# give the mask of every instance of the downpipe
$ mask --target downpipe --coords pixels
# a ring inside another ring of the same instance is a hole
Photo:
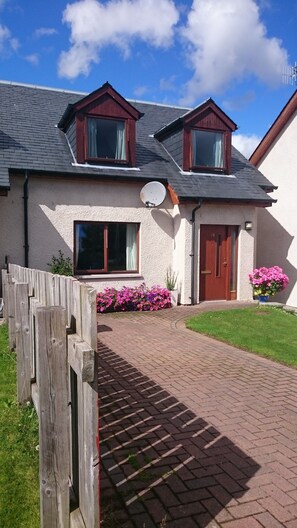
[[[191,256],[191,294],[190,298],[191,302],[191,305],[194,305],[194,301],[195,279],[195,273],[196,269],[195,262],[195,251],[196,229],[196,211],[200,209],[204,200],[200,199],[197,205],[196,205],[192,211],[191,217],[190,221],[192,225],[191,249],[190,258]]]
[[[26,268],[30,267],[29,266],[29,236],[28,213],[28,196],[29,174],[27,170],[25,172],[25,179],[23,187],[23,206],[24,228],[24,263]]]

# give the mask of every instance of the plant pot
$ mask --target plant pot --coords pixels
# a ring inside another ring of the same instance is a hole
[[[176,288],[175,290],[171,290],[170,293],[171,297],[171,301],[172,307],[173,307],[177,306],[178,302],[178,291]]]
[[[260,303],[264,303],[269,301],[269,295],[258,295],[258,299]]]

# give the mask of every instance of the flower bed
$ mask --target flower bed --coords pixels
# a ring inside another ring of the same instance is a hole
[[[282,268],[274,266],[269,268],[263,267],[256,269],[249,275],[249,279],[250,283],[253,287],[254,296],[263,295],[270,295],[272,296],[281,291],[288,285],[289,281],[288,276],[284,274]]]
[[[127,287],[125,286],[119,290],[112,288],[105,288],[105,291],[97,293],[97,312],[100,313],[127,311],[154,311],[171,307],[171,295],[167,288],[163,288],[159,286],[155,286],[148,288],[144,283],[137,287]]]

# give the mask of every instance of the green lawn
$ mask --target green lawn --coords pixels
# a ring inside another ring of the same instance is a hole
[[[7,329],[6,325],[0,325],[0,332],[0,491],[0,528],[39,528],[39,491],[38,468],[38,452],[36,448],[38,444],[38,423],[34,408],[30,405],[20,409],[16,402],[16,361],[15,354],[8,351]]]
[[[269,358],[287,365],[297,367],[297,316],[277,308],[259,306],[242,309],[236,309],[223,311],[202,313],[187,320],[186,323],[187,328],[204,334],[246,350]]]

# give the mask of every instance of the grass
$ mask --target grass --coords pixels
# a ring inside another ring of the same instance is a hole
[[[297,319],[296,315],[284,311],[278,308],[257,306],[249,308],[203,313],[191,318],[186,321],[187,328],[215,338],[228,343],[237,347],[260,355],[281,363],[297,368]]]
[[[30,405],[20,408],[16,401],[16,359],[15,354],[10,352],[8,346],[7,325],[0,325],[0,332],[0,490],[0,528],[39,528],[39,491],[38,468],[38,452],[35,448],[38,444],[38,423],[34,408]]]

